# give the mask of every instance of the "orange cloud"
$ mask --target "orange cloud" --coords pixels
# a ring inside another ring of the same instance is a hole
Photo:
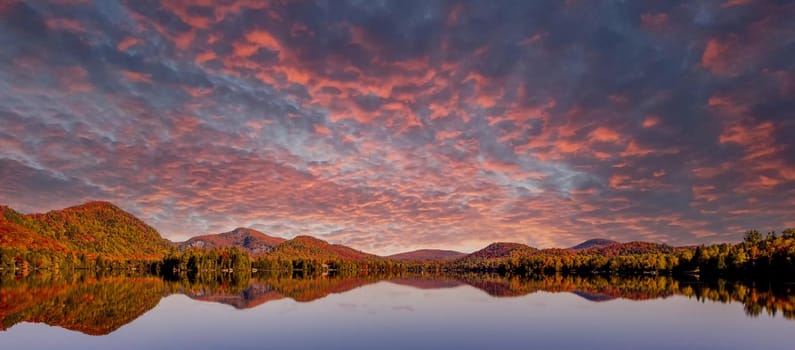
[[[735,124],[730,126],[724,130],[719,139],[720,143],[735,143],[748,146],[756,143],[760,141],[764,142],[767,138],[771,137],[774,130],[774,126],[772,122],[766,122],[761,124],[752,126],[747,126],[739,124]]]
[[[627,146],[627,147],[621,154],[622,157],[643,157],[651,155],[657,155],[676,154],[680,152],[679,148],[674,147],[670,147],[661,149],[648,148],[641,145],[635,140],[631,140]]]
[[[720,135],[719,142],[723,144],[730,143],[738,144],[744,146],[746,154],[744,159],[749,160],[766,157],[776,154],[782,148],[774,144],[775,138],[774,134],[775,130],[775,125],[769,121],[755,125],[750,125],[746,123],[740,123],[727,126]]]
[[[125,51],[128,49],[141,43],[141,40],[135,37],[128,37],[130,36],[126,37],[121,41],[117,44],[117,49],[120,51]]]
[[[588,134],[588,137],[590,141],[600,142],[618,143],[621,139],[621,136],[616,132],[610,129],[603,127],[599,127]]]
[[[128,80],[139,83],[151,83],[152,79],[151,74],[136,72],[124,70],[120,70],[121,74]]]
[[[435,137],[437,141],[445,141],[447,140],[456,138],[462,135],[462,131],[454,130],[456,131],[447,131],[443,130],[441,131],[437,131]]]
[[[642,192],[655,190],[659,190],[668,186],[656,179],[652,178],[634,178],[627,175],[615,174],[609,178],[608,185],[613,189],[625,191],[640,191]]]
[[[738,37],[735,34],[722,39],[712,38],[708,40],[701,59],[702,66],[713,74],[718,75],[735,75],[740,67],[739,61],[744,58],[743,50],[740,46]]]
[[[193,42],[195,38],[196,34],[194,31],[188,31],[178,34],[172,38],[174,38],[174,42],[177,48],[183,50],[187,49]]]
[[[252,55],[258,51],[259,47],[255,45],[245,42],[235,42],[231,45],[233,45],[234,52],[236,56],[244,57],[248,57]]]
[[[266,31],[262,30],[256,30],[246,34],[245,36],[248,41],[257,45],[260,47],[264,47],[274,51],[279,51],[283,53],[284,49],[276,38]]]
[[[653,115],[647,115],[642,124],[643,128],[650,128],[655,126],[659,124],[661,119],[657,116]]]
[[[197,64],[202,64],[208,61],[215,60],[217,57],[214,51],[207,51],[197,55],[195,60]]]
[[[774,187],[780,184],[781,182],[782,181],[773,178],[767,177],[769,176],[759,175],[757,184],[766,187]]]
[[[331,134],[331,130],[328,128],[324,126],[317,124],[319,125],[315,125],[314,128],[315,134],[322,136],[327,136]]]

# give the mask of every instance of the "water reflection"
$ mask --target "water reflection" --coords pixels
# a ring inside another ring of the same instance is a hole
[[[89,272],[76,273],[42,273],[25,277],[10,275],[0,276],[0,327],[4,330],[20,322],[36,322],[93,335],[102,335],[111,333],[157,306],[161,298],[175,294],[181,294],[198,301],[227,304],[237,309],[253,308],[272,301],[289,298],[299,302],[310,302],[335,293],[344,293],[359,287],[381,281],[422,289],[454,288],[465,285],[475,287],[496,298],[523,296],[538,292],[571,293],[593,302],[602,302],[615,299],[646,300],[681,295],[700,301],[710,301],[723,303],[738,302],[744,304],[745,314],[751,316],[782,314],[785,319],[795,319],[795,291],[792,284],[733,282],[721,280],[707,282],[691,280],[680,280],[665,276],[539,276],[535,278],[468,273],[462,274],[428,275],[405,274],[383,275],[308,276],[265,273],[249,275],[215,274],[183,276],[168,278],[144,275],[117,275]]]

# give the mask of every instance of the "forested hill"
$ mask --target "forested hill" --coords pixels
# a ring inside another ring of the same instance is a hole
[[[22,253],[31,250],[47,255],[78,255],[101,256],[112,259],[147,259],[160,258],[173,246],[171,242],[162,238],[156,230],[131,214],[108,202],[89,202],[84,204],[60,210],[56,210],[41,214],[21,214],[7,207],[0,207],[0,228],[2,248]]]
[[[474,252],[462,258],[465,261],[473,261],[495,259],[500,259],[513,257],[526,256],[535,254],[539,249],[519,243],[501,242],[495,242],[480,250]]]
[[[181,249],[198,248],[205,249],[237,247],[243,249],[254,255],[264,254],[272,251],[275,246],[285,241],[285,239],[268,235],[253,229],[240,227],[232,231],[218,234],[210,234],[193,237],[186,241],[178,244]]]
[[[273,257],[285,259],[293,259],[298,258],[307,259],[330,260],[353,261],[360,261],[379,260],[381,257],[354,249],[343,245],[335,244],[331,244],[325,241],[309,236],[298,236],[290,240],[285,241],[274,247],[274,250],[269,254]]]

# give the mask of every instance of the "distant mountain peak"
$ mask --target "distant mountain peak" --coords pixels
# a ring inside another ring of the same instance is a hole
[[[263,233],[254,229],[249,228],[245,227],[238,227],[228,232],[231,233],[251,234],[257,235],[255,234],[263,234]]]
[[[285,241],[283,238],[275,237],[250,228],[242,227],[237,227],[231,231],[215,234],[208,234],[193,237],[184,242],[179,243],[180,248],[199,248],[203,249],[218,248],[237,247],[248,251],[253,254],[261,254],[270,252],[277,245]]]
[[[569,248],[573,250],[580,250],[598,247],[604,247],[616,244],[620,243],[619,242],[607,239],[599,238],[590,239],[583,242],[574,246]]]

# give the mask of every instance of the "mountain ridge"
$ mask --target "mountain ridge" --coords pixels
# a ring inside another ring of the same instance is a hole
[[[91,256],[100,254],[113,258],[154,258],[161,257],[174,247],[184,250],[190,248],[204,249],[237,247],[255,256],[267,255],[276,258],[301,258],[360,261],[371,260],[386,260],[398,262],[444,261],[467,262],[504,259],[542,254],[572,254],[589,253],[610,256],[651,252],[671,252],[674,248],[664,244],[637,241],[621,243],[601,238],[590,239],[570,248],[549,248],[541,250],[521,243],[509,242],[494,242],[479,250],[468,254],[451,250],[437,249],[422,249],[383,256],[376,255],[343,245],[330,243],[312,236],[299,236],[289,239],[269,235],[250,228],[239,227],[227,232],[199,235],[182,242],[173,243],[165,239],[153,228],[136,217],[110,202],[92,201],[62,209],[39,214],[21,214],[6,205],[0,205],[0,243],[3,248],[35,249],[67,253],[85,253]]]

